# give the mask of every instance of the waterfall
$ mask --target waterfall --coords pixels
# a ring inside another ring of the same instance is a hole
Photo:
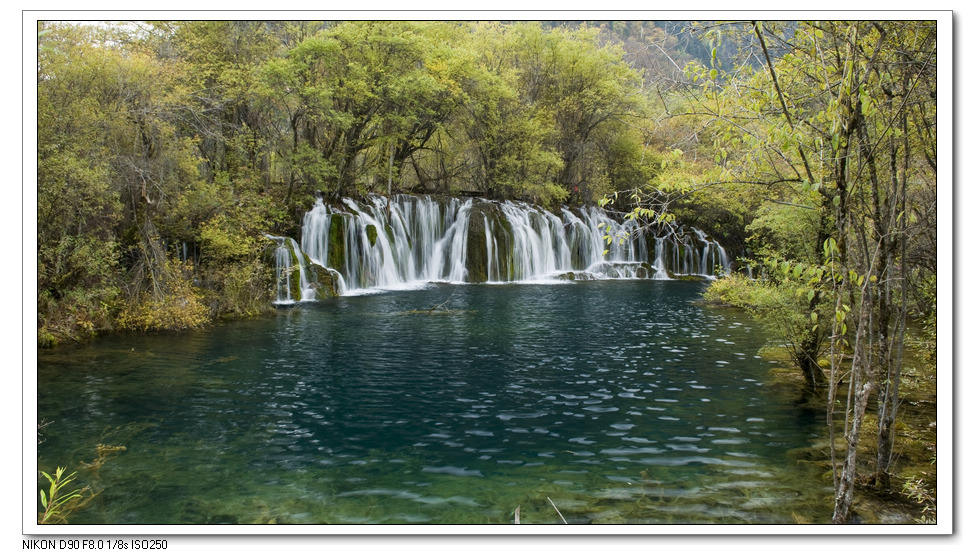
[[[658,238],[644,231],[635,220],[616,221],[599,207],[550,211],[520,202],[396,195],[390,198],[373,196],[360,200],[346,199],[332,206],[319,199],[303,218],[301,248],[311,262],[337,274],[340,295],[351,295],[378,290],[425,287],[429,282],[489,283],[578,279],[668,279],[676,274],[714,277],[715,267],[730,271],[730,260],[721,245],[699,230],[674,232]],[[278,281],[291,279],[287,271]],[[291,291],[290,284],[278,285]]]
[[[505,220],[510,226],[511,240],[510,248],[511,258],[505,278],[498,281],[521,281],[538,280],[552,275],[561,270],[568,270],[568,249],[562,231],[562,222],[549,212],[521,204],[506,203],[499,205]],[[496,244],[493,250],[497,250]]]
[[[656,257],[653,266],[655,270],[654,279],[670,279],[667,268],[664,256],[666,251],[667,242],[664,237],[659,237],[655,239],[655,249]]]
[[[297,242],[293,238],[265,235],[270,239],[275,241],[279,244],[275,250],[276,274],[276,297],[275,304],[290,304],[301,301],[316,300],[316,291],[311,278],[311,271],[308,267]],[[294,277],[298,278],[295,283]]]
[[[352,294],[366,290],[414,288],[430,281],[464,282],[466,275],[466,233],[472,200],[463,201],[452,199],[440,202],[432,198],[398,195],[390,199],[372,196],[362,205],[351,199],[343,199],[344,207],[327,207],[320,199],[304,217],[302,235],[302,248],[312,261],[327,268],[335,268],[344,279],[342,294]]]
[[[707,236],[702,230],[692,229],[691,234],[679,229],[656,239],[656,258],[654,264],[656,271],[655,278],[666,279],[664,275],[668,272],[678,275],[699,276],[709,278],[717,277],[716,269],[720,272],[728,274],[731,270],[731,261],[725,249],[715,240]]]

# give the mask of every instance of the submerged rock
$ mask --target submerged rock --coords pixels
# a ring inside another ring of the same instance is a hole
[[[556,279],[567,281],[589,281],[598,280],[599,278],[595,275],[589,272],[583,271],[577,272],[567,272],[556,276]]]

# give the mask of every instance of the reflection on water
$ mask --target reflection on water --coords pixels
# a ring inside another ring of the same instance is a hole
[[[39,420],[50,420],[37,456],[42,469],[92,459],[96,443],[126,445],[127,451],[109,460],[97,473],[81,469],[79,480],[105,489],[74,523],[511,523],[517,506],[523,523],[558,523],[553,502],[569,523],[780,523],[828,521],[830,491],[816,469],[802,466],[790,452],[817,441],[822,424],[768,387],[769,364],[755,355],[763,342],[754,324],[740,314],[708,310],[689,303],[701,292],[700,283],[628,281],[532,285],[436,286],[423,290],[344,298],[280,310],[274,317],[218,326],[204,332],[174,335],[112,337],[81,348],[39,352]]]

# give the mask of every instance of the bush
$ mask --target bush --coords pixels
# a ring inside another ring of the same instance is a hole
[[[143,294],[119,313],[116,322],[119,328],[140,331],[182,330],[201,328],[209,322],[209,308],[202,302],[203,298],[202,294],[196,291],[185,274],[192,272],[192,264],[166,261],[164,273],[154,290]]]
[[[810,308],[810,289],[800,280],[786,279],[768,280],[752,280],[739,274],[730,274],[713,281],[703,295],[705,302],[716,305],[737,307],[745,310],[768,329],[771,339],[783,343],[794,363],[802,369],[804,362],[818,360],[825,350],[827,334],[831,332],[829,328],[830,317],[823,318],[819,311]],[[817,305],[831,311],[833,304],[821,302]],[[817,322],[828,322],[823,327]]]

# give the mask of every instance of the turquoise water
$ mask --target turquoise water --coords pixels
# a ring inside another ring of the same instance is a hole
[[[110,337],[82,347],[38,352],[38,417],[45,425],[37,457],[42,470],[66,465],[101,493],[70,521],[77,524],[511,523],[519,506],[521,523],[695,523],[781,523],[829,521],[831,490],[816,469],[799,463],[794,454],[820,438],[823,422],[769,384],[772,364],[756,355],[764,340],[758,326],[741,314],[693,305],[704,285],[677,281],[601,281],[545,285],[435,285],[426,289],[341,298],[280,309],[273,317],[224,324],[190,334]],[[126,450],[106,459],[100,469],[85,469],[78,461],[92,462],[97,444],[124,445]]]

